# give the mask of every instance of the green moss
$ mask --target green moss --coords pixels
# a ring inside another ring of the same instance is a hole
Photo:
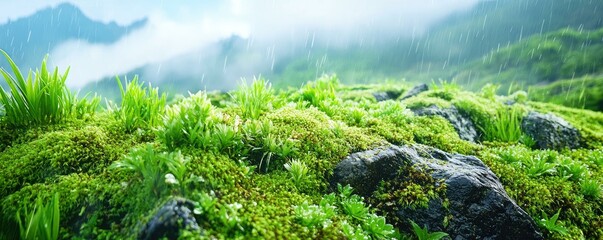
[[[175,196],[185,197],[199,203],[210,202],[212,206],[195,215],[207,238],[296,239],[335,239],[364,234],[371,229],[368,222],[361,223],[341,211],[335,213],[326,227],[306,227],[296,218],[293,207],[301,204],[316,205],[328,194],[328,180],[335,165],[351,153],[370,149],[387,144],[405,144],[420,143],[451,152],[478,155],[499,177],[511,197],[535,219],[540,219],[543,210],[550,216],[558,209],[562,209],[559,221],[574,235],[589,238],[601,238],[602,199],[584,195],[579,186],[585,180],[603,182],[603,114],[540,103],[516,103],[512,108],[523,113],[529,111],[552,112],[566,119],[581,131],[586,149],[555,151],[535,151],[523,146],[502,142],[498,139],[477,144],[461,140],[449,121],[439,116],[416,116],[409,109],[434,105],[444,108],[454,106],[480,126],[488,123],[511,97],[488,95],[482,96],[445,86],[402,101],[375,102],[372,92],[385,91],[391,87],[367,86],[340,86],[334,77],[326,77],[299,90],[291,90],[274,95],[271,108],[266,108],[253,120],[244,120],[228,94],[209,94],[213,104],[201,94],[195,97],[177,100],[174,106],[183,106],[197,99],[211,111],[210,121],[201,121],[210,131],[204,133],[210,145],[184,143],[189,139],[180,139],[182,144],[170,144],[155,137],[156,131],[141,129],[128,133],[124,125],[109,112],[101,112],[85,120],[72,120],[66,123],[16,130],[0,125],[0,156],[0,213],[2,226],[15,226],[12,218],[21,204],[31,204],[38,195],[48,199],[56,191],[61,195],[62,233],[66,238],[135,238],[162,203]],[[188,158],[181,185],[168,184],[165,191],[156,196],[150,196],[138,174],[106,168],[112,163],[121,159],[135,147],[148,145],[155,151],[170,154],[169,149],[180,151]],[[414,169],[404,169],[398,180],[384,182],[371,203],[385,214],[392,206],[421,208],[435,200],[441,200],[445,206],[444,185],[433,181],[428,174]],[[303,184],[295,184],[283,165],[294,160],[301,162],[308,167]],[[196,128],[199,118],[184,117],[192,129]],[[539,161],[551,169],[530,170]],[[2,228],[0,238],[14,236]],[[189,136],[181,132],[182,128],[173,128],[175,135]],[[200,233],[187,231],[186,236],[194,238]],[[547,237],[554,239],[560,237],[548,232]],[[201,113],[192,109],[190,117]],[[406,86],[401,85],[391,88],[401,90]],[[400,220],[399,225],[407,229]],[[582,172],[575,176],[569,174]]]
[[[379,213],[387,217],[389,222],[400,229],[406,229],[407,223],[407,219],[400,219],[395,212],[405,209],[427,208],[431,201],[439,201],[442,205],[446,206],[448,201],[446,197],[446,186],[443,182],[437,181],[431,177],[431,175],[419,166],[408,166],[399,170],[396,178],[381,182],[378,188],[373,195],[374,197],[369,199],[369,202],[377,208]]]
[[[417,96],[406,99],[402,101],[405,105],[406,104],[409,109],[416,109],[428,107],[434,105],[440,108],[449,108],[451,105],[450,101],[447,101],[443,99],[429,96],[429,92],[425,92],[423,93],[422,93]]]
[[[564,176],[562,171],[566,164],[589,164],[588,156],[592,155],[593,150],[577,150],[560,153],[547,150],[530,150],[520,145],[516,145],[490,149],[480,152],[480,157],[500,179],[510,197],[514,199],[516,203],[535,219],[540,219],[543,211],[550,216],[555,214],[556,209],[563,209],[559,219],[577,237],[581,236],[594,239],[601,238],[603,231],[601,231],[603,204],[602,198],[594,199],[589,199],[580,192],[580,182],[572,181],[570,177]],[[530,176],[526,169],[532,159],[543,159],[554,166],[554,172],[546,175]],[[585,174],[601,182],[603,175],[600,170],[592,169]],[[563,239],[563,236],[547,233],[549,238],[556,239]]]
[[[414,135],[414,140],[419,143],[431,146],[450,152],[454,152],[464,154],[471,154],[480,148],[480,147],[472,143],[463,140],[459,138],[458,134],[449,122],[445,119],[439,116],[422,116],[414,118],[411,124]]]

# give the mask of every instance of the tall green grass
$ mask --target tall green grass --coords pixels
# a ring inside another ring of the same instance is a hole
[[[141,128],[155,127],[162,121],[161,116],[165,112],[166,94],[159,95],[158,88],[152,88],[151,83],[148,84],[148,88],[143,86],[144,84],[138,82],[138,76],[135,76],[131,83],[126,80],[125,89],[118,76],[116,80],[119,86],[122,99],[120,107],[115,112],[118,118],[123,121],[127,132],[130,132],[136,129]]]
[[[265,112],[272,109],[272,102],[274,99],[274,91],[272,88],[270,83],[262,78],[255,79],[250,86],[244,81],[240,84],[238,90],[233,93],[233,97],[237,105],[238,105],[243,118],[252,119],[257,119]]]
[[[17,219],[19,226],[20,234],[20,238],[26,240],[54,240],[58,239],[59,233],[60,212],[59,207],[59,197],[57,193],[55,193],[49,204],[43,204],[41,198],[38,198],[34,209],[30,211],[26,208],[24,209],[25,215],[23,220],[20,214],[21,213],[17,212]]]
[[[79,101],[74,93],[69,90],[65,84],[69,69],[68,69],[61,75],[56,67],[52,73],[48,71],[45,58],[42,62],[41,68],[34,73],[30,70],[26,79],[15,63],[5,51],[0,50],[10,65],[14,76],[4,69],[0,69],[0,72],[4,78],[9,88],[9,92],[0,86],[0,102],[4,108],[4,120],[10,125],[16,127],[25,127],[38,125],[58,123],[73,117],[80,118],[89,113],[94,112],[100,102],[99,98],[94,97],[91,101],[85,100]]]
[[[518,142],[522,137],[521,123],[522,119],[523,112],[516,108],[498,108],[495,117],[485,120],[487,121],[481,125],[483,126],[478,126],[483,133],[482,139],[488,141],[516,142]]]

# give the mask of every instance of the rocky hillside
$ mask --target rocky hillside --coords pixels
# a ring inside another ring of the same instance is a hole
[[[335,76],[326,76],[297,89],[275,92],[267,81],[259,79],[230,93],[198,93],[168,101],[151,87],[132,81],[122,87],[122,103],[97,111],[98,101],[80,100],[65,88],[60,74],[46,74],[44,66],[35,78],[43,88],[15,80],[12,91],[13,95],[2,95],[3,114],[0,135],[0,238],[89,239],[156,239],[160,238],[223,239],[427,239],[431,237],[459,239],[603,239],[603,113],[529,101],[525,92],[517,92],[507,96],[497,96],[494,88],[485,88],[479,93],[466,92],[449,83],[413,87],[403,84],[342,86]]]

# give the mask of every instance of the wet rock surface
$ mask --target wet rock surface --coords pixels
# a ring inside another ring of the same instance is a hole
[[[427,84],[421,84],[414,87],[405,94],[400,100],[402,100],[416,96],[421,93],[429,90],[429,88]]]
[[[373,93],[373,95],[378,102],[390,100],[394,100],[398,98],[401,94],[400,92],[392,91],[384,91],[382,92],[377,92]]]
[[[189,200],[181,198],[174,198],[165,203],[154,215],[148,223],[144,227],[140,234],[139,239],[147,240],[164,239],[164,238],[171,239],[178,239],[180,229],[198,230],[200,229],[193,215],[194,203]]]
[[[568,148],[573,149],[579,147],[581,138],[578,130],[576,129],[563,119],[552,114],[543,114],[536,112],[529,112],[528,115],[523,118],[522,123],[522,131],[534,139],[536,143],[536,147],[540,149],[559,149]]]
[[[412,110],[416,115],[423,116],[440,116],[444,118],[449,121],[458,133],[460,138],[464,140],[473,142],[477,142],[478,138],[478,134],[475,126],[470,118],[463,115],[453,106],[449,108],[445,108],[443,109],[433,105],[431,106]]]
[[[337,165],[330,183],[332,187],[338,184],[344,185],[349,184],[356,189],[359,194],[370,197],[371,193],[376,189],[379,181],[394,179],[396,173],[400,167],[412,166],[428,173],[437,181],[443,181],[446,185],[446,192],[447,204],[441,199],[431,199],[427,208],[402,208],[394,214],[400,219],[411,219],[421,226],[427,225],[431,231],[445,231],[454,239],[539,239],[543,238],[532,218],[515,203],[506,193],[503,186],[493,172],[476,157],[449,153],[433,148],[421,145],[411,146],[390,146],[353,154],[346,158]],[[448,215],[448,225],[444,223]]]

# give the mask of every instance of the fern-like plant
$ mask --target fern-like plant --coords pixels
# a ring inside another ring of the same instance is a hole
[[[30,240],[54,240],[58,239],[59,231],[60,214],[58,193],[55,193],[51,200],[48,204],[43,204],[41,198],[38,198],[36,204],[32,210],[33,211],[28,211],[26,207],[22,210],[25,212],[25,219],[22,218],[19,212],[17,212],[17,220],[19,227],[21,239]]]

